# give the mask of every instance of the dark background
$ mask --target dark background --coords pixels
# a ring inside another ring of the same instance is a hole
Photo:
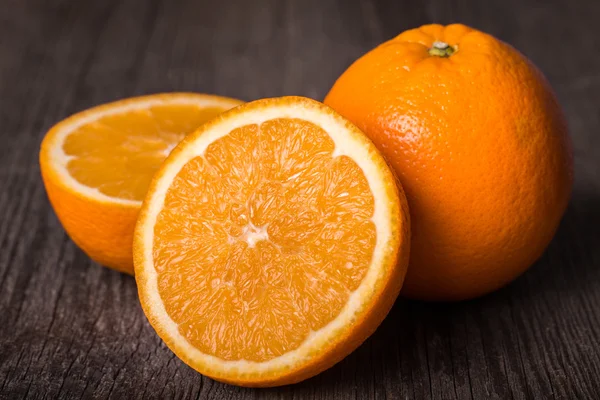
[[[600,393],[600,9],[598,0],[509,1],[338,1],[122,0],[84,1],[0,0],[0,398],[72,398],[361,399],[366,398],[399,399],[599,399]],[[539,66],[554,87],[568,118],[574,144],[576,180],[572,200],[557,236],[541,260],[529,272],[504,289],[477,300],[453,304],[428,304],[399,300],[381,327],[365,344],[333,369],[300,384],[276,389],[254,390],[224,385],[203,377],[179,361],[156,336],[139,307],[134,278],[95,265],[67,238],[48,203],[40,177],[37,159],[40,140],[52,124],[75,112],[97,104],[132,95],[178,90],[214,93],[246,99],[295,94],[322,99],[338,75],[359,55],[402,31],[430,22],[461,22],[491,33],[517,47]]]

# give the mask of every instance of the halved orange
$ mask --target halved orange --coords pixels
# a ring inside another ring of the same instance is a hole
[[[103,265],[128,273],[133,273],[132,240],[134,227],[141,204],[153,174],[169,153],[185,135],[223,111],[241,104],[239,100],[208,95],[188,93],[173,93],[152,95],[132,98],[103,105],[75,114],[52,127],[43,140],[40,152],[40,164],[43,180],[51,203],[61,223],[74,242],[93,259]]]
[[[224,113],[185,138],[168,157],[154,177],[140,213],[134,238],[135,273],[141,304],[152,326],[176,355],[199,372],[218,380],[244,386],[273,386],[296,382],[314,375],[338,362],[367,338],[383,320],[398,295],[406,271],[409,249],[409,218],[405,197],[379,152],[358,128],[323,104],[305,98],[285,97],[251,102]]]

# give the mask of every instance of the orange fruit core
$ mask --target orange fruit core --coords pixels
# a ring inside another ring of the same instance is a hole
[[[369,267],[376,242],[376,228],[373,222],[374,198],[361,168],[348,155],[335,156],[333,141],[323,129],[305,120],[292,118],[276,118],[261,123],[242,126],[209,144],[202,154],[193,158],[181,168],[166,193],[163,207],[156,219],[152,251],[160,296],[171,319],[177,324],[180,334],[202,352],[226,360],[267,361],[297,348],[314,332],[325,326],[338,316],[362,281]],[[125,164],[124,149],[116,158]],[[157,145],[157,153],[165,150]]]
[[[67,136],[63,145],[63,152],[70,158],[67,164],[67,169],[72,177],[83,185],[96,189],[104,195],[129,200],[142,201],[154,173],[170,152],[182,138],[203,123],[223,112],[223,107],[202,108],[194,104],[159,104],[143,109],[137,109],[126,112],[104,116],[92,122],[82,125]]]

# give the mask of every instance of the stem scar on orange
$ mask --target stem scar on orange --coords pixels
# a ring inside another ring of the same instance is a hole
[[[407,31],[375,48],[352,64],[338,79],[326,97],[324,102],[353,122],[371,138],[397,173],[406,191],[412,222],[411,258],[402,294],[411,298],[429,300],[460,300],[480,296],[503,286],[525,271],[544,251],[554,234],[569,200],[572,184],[572,153],[566,122],[557,100],[544,76],[529,60],[512,47],[489,35],[459,24],[446,26],[430,25]]]

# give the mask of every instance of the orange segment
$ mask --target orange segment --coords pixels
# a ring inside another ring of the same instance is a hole
[[[159,104],[139,110],[134,110],[102,116],[93,122],[75,128],[65,140],[62,151],[70,158],[66,166],[70,175],[80,183],[110,197],[138,201],[142,201],[154,172],[174,147],[185,135],[222,112],[224,107],[212,107],[202,108],[197,104]]]
[[[273,119],[260,124],[243,126],[210,144],[202,157],[195,157],[183,167],[171,184],[156,222],[153,253],[161,296],[168,311],[184,337],[203,352],[228,360],[264,361],[294,349],[313,331],[318,330],[337,316],[368,268],[375,243],[375,227],[371,219],[374,210],[372,193],[362,171],[355,162],[345,156],[333,158],[334,144],[325,131],[312,123],[295,119]],[[185,269],[189,279],[180,283],[179,278]],[[197,312],[181,312],[190,306]],[[235,255],[235,263],[231,262],[229,254]],[[181,293],[195,293],[192,298]],[[200,217],[202,221],[189,223]]]
[[[119,101],[94,108],[75,115],[53,127],[45,137],[40,154],[40,165],[49,197],[61,222],[71,237],[90,257],[103,264],[133,274],[131,246],[133,229],[138,212],[153,175],[170,152],[185,135],[222,112],[241,103],[237,100],[198,94],[179,93],[146,96]]]
[[[219,380],[248,385],[282,384],[306,378],[330,366],[350,352],[376,328],[397,296],[405,271],[407,258],[408,224],[403,194],[398,191],[392,174],[372,144],[357,129],[322,104],[303,98],[282,98],[254,102],[227,113],[188,136],[166,160],[150,187],[137,227],[134,247],[136,271],[142,306],[158,333],[182,359],[198,370]]]

